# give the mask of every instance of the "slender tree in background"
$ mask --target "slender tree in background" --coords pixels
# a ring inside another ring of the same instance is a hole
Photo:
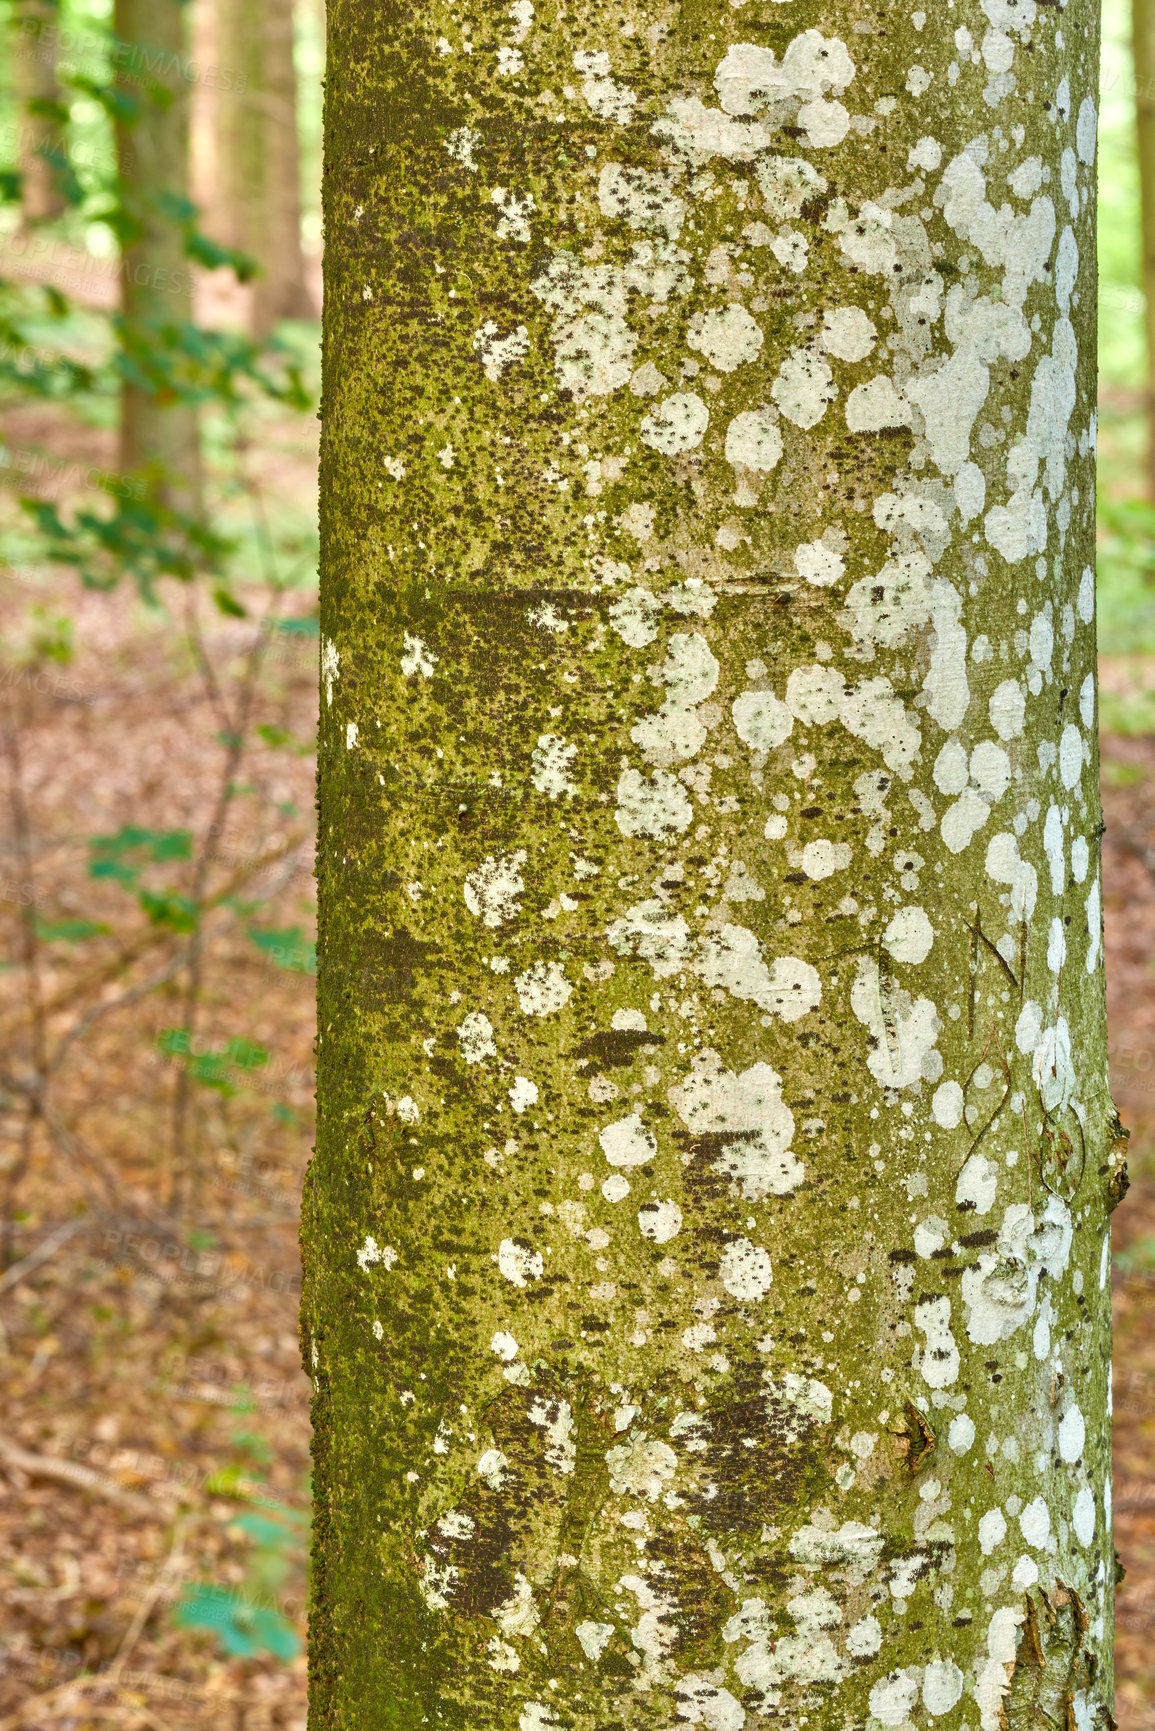
[[[220,179],[213,205],[226,243],[251,255],[260,267],[253,285],[252,334],[265,336],[280,318],[312,318],[316,313],[306,283],[301,237],[300,155],[297,128],[297,92],[294,59],[294,0],[227,0],[216,10],[221,63],[228,73],[229,87],[219,98],[217,155]]]
[[[1147,349],[1146,411],[1148,435],[1148,493],[1155,500],[1155,4],[1150,0],[1132,0],[1132,34],[1136,100],[1137,151],[1140,191],[1142,258],[1142,283],[1145,299],[1145,330]]]
[[[185,247],[188,207],[189,88],[186,76],[186,7],[182,0],[116,0],[114,19],[120,86],[127,101],[117,125],[122,231],[122,316],[126,374],[121,401],[120,464],[124,472],[147,475],[161,498],[186,510],[198,510],[202,483],[197,409],[173,385],[171,358],[178,350],[173,336],[192,317],[192,277]]]
[[[22,176],[21,203],[25,223],[39,223],[59,216],[66,207],[53,161],[64,146],[59,122],[49,110],[60,100],[56,77],[58,6],[55,0],[20,0],[12,7],[10,40],[15,90],[19,104],[19,159]]]
[[[960,0],[938,12],[723,4],[429,5],[333,0],[328,51],[321,631],[319,1138],[305,1193],[303,1336],[316,1393],[311,1727],[942,1726],[1109,1727],[1114,1562],[1109,1475],[1109,1213],[1125,1182],[1106,1069],[1099,875],[1094,612],[1096,14],[1091,6]]]

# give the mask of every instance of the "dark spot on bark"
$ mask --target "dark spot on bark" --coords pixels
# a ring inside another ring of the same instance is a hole
[[[574,1056],[580,1060],[595,1059],[606,1068],[626,1067],[633,1063],[641,1050],[646,1047],[655,1048],[665,1043],[665,1037],[641,1030],[610,1030],[599,1032],[583,1040],[575,1050]]]

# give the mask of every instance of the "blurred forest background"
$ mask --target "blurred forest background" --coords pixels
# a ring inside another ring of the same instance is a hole
[[[55,1726],[303,1728],[309,1391],[297,1351],[297,1198],[313,1135],[313,758],[316,722],[316,490],[323,0],[6,0],[0,9],[0,869],[0,1731]],[[1131,1137],[1132,1195],[1115,1219],[1117,1543],[1129,1572],[1119,1602],[1119,1726],[1155,1728],[1155,765],[1155,543],[1136,112],[1155,125],[1155,52],[1134,57],[1128,6],[1107,0],[1100,144],[1100,616],[1107,939],[1114,1089]]]

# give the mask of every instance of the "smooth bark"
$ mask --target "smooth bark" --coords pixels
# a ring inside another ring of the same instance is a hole
[[[1147,350],[1147,376],[1145,384],[1145,402],[1147,426],[1148,493],[1155,500],[1155,9],[1150,0],[1132,0],[1132,32],[1136,101],[1137,150],[1140,188],[1142,257],[1142,284],[1145,300],[1145,331]]]
[[[189,190],[189,91],[184,0],[116,0],[113,29],[118,42],[118,82],[136,108],[117,123],[121,207],[131,228],[122,245],[121,310],[128,352],[139,364],[125,378],[121,396],[120,463],[124,472],[145,476],[161,498],[183,510],[198,511],[201,497],[201,462],[197,411],[179,389],[179,368],[170,378],[162,362],[174,352],[174,334],[192,319],[192,280],[180,210]]]
[[[310,1727],[422,1727],[921,1726],[1108,1729],[1115,1566],[1110,1531],[1109,1214],[1123,1187],[1120,1134],[1108,1091],[1101,946],[1094,605],[1096,15],[1089,4],[804,11],[773,5],[412,6],[333,0],[326,91],[319,882],[318,1140],[303,1209],[305,1360],[314,1381],[315,1495]]]
[[[19,158],[22,175],[21,206],[24,223],[33,224],[53,219],[63,212],[65,204],[52,158],[63,149],[63,137],[58,122],[28,106],[41,102],[56,102],[60,96],[56,78],[58,6],[47,0],[20,0],[12,8],[11,39],[15,92],[19,105]]]
[[[294,0],[240,0],[218,7],[218,27],[222,61],[229,73],[229,89],[220,96],[218,109],[220,184],[216,218],[230,245],[250,253],[260,268],[253,286],[251,321],[254,335],[265,335],[281,318],[312,318],[316,311],[307,287],[301,240],[300,154],[297,127],[297,89],[293,54]]]

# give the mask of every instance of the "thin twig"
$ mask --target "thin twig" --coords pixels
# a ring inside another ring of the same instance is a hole
[[[3,751],[8,763],[9,802],[15,846],[23,890],[19,910],[21,958],[25,980],[31,1065],[41,1079],[46,1075],[46,1019],[42,985],[30,821],[24,793],[20,725],[11,713],[6,713],[2,734]],[[4,1189],[2,1219],[0,1223],[0,1266],[6,1266],[12,1256],[12,1230],[15,1198],[31,1163],[39,1096],[28,1095],[21,1132],[20,1153],[10,1167]],[[25,702],[22,722],[27,725],[29,707]]]
[[[196,1031],[205,957],[205,923],[203,917],[208,879],[212,861],[212,839],[223,832],[225,819],[235,795],[235,783],[246,746],[246,738],[259,679],[266,625],[279,607],[280,591],[274,588],[269,604],[251,643],[239,685],[214,809],[196,862],[190,896],[194,909],[195,924],[186,948],[186,984],[182,1002],[181,1026],[191,1044]],[[192,1072],[186,1064],[178,1069],[174,1091],[167,1203],[172,1208],[179,1206],[185,1179],[189,1178],[190,1201],[195,1204],[199,1187],[199,1165],[189,1170],[188,1123],[191,1104]]]
[[[59,1248],[80,1231],[91,1224],[90,1217],[84,1216],[67,1221],[51,1232],[35,1249],[13,1264],[0,1277],[0,1295],[16,1284],[28,1273],[48,1260]]]
[[[182,967],[182,956],[174,955],[161,969],[136,986],[127,989],[116,997],[93,1007],[82,1015],[63,1035],[48,1060],[49,1073],[54,1073],[59,1068],[65,1054],[75,1041],[85,1035],[98,1020],[115,1013],[148,995],[173,977]]]
[[[121,1673],[157,1601],[176,1575],[183,1560],[185,1525],[184,1520],[178,1519],[175,1524],[171,1548],[165,1563],[157,1572],[152,1582],[144,1595],[113,1659],[107,1675],[110,1686],[118,1686]]]
[[[166,1512],[158,1503],[144,1496],[126,1489],[110,1478],[78,1463],[35,1454],[21,1448],[0,1434],[0,1464],[8,1465],[32,1478],[49,1480],[113,1502],[128,1512],[154,1520],[163,1520]]]
[[[116,955],[45,1002],[45,1012],[48,1016],[71,1005],[83,994],[97,990],[123,974],[128,968],[151,950],[170,940],[172,935],[168,929],[150,924]],[[265,870],[305,843],[309,837],[305,831],[295,831],[285,840],[237,868],[227,881],[205,901],[205,910],[210,911],[231,899],[247,880]]]

